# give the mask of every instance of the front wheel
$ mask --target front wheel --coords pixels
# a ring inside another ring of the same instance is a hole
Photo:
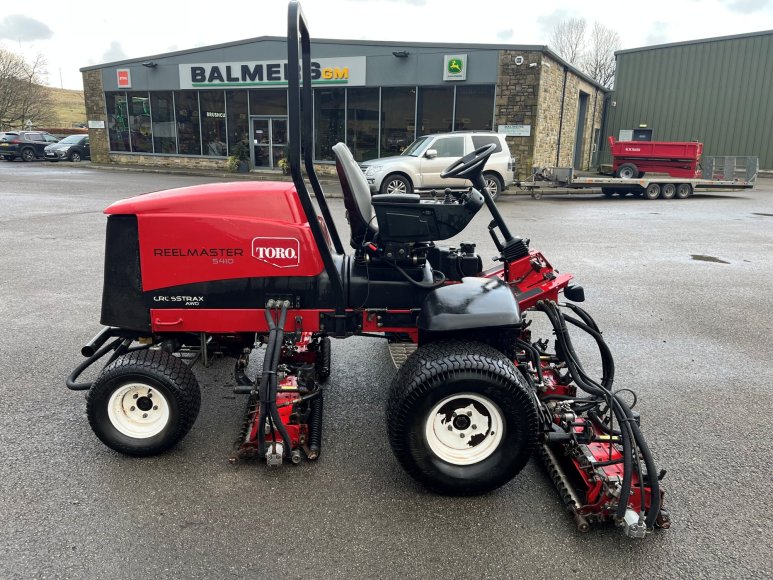
[[[492,199],[497,199],[503,188],[502,180],[494,173],[489,172],[483,174],[484,179]]]
[[[409,475],[432,491],[449,495],[476,495],[489,492],[510,481],[526,464],[536,441],[537,429],[537,412],[525,381],[509,359],[489,345],[468,341],[447,341],[422,346],[408,358],[392,382],[387,408],[387,425],[390,444],[397,459]]]
[[[413,187],[411,182],[404,176],[397,174],[391,174],[386,177],[382,183],[381,188],[381,194],[409,194],[413,192]]]
[[[172,447],[185,436],[195,422],[200,406],[200,390],[197,380],[186,364],[178,358],[161,351],[144,350],[122,355],[103,370],[90,389],[87,399],[87,414],[92,430],[103,443],[115,451],[132,456],[148,456],[161,453]]]
[[[72,162],[76,162],[76,163],[81,161],[81,157],[80,153],[76,152],[74,152],[70,154],[70,161]]]

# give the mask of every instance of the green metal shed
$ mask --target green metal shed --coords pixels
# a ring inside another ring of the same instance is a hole
[[[760,169],[773,169],[773,30],[625,50],[616,52],[617,68],[614,92],[609,95],[600,163],[610,163],[608,136],[621,140],[634,134],[639,138],[657,141],[700,141],[704,143],[704,155],[721,155],[758,156]]]

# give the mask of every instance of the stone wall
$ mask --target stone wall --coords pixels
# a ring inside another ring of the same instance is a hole
[[[600,128],[604,92],[569,69],[566,73],[566,84],[564,88],[564,65],[545,54],[541,54],[539,98],[539,110],[537,118],[537,136],[535,144],[534,164],[538,166],[573,167],[579,104],[580,90],[588,95],[586,122],[582,144],[582,160],[579,169],[588,169],[592,147],[594,128]],[[561,135],[559,140],[559,127]]]
[[[97,70],[83,71],[83,81],[87,120],[104,121],[105,129],[89,129],[90,154],[92,161],[99,163],[109,163],[109,148],[105,102],[101,71]]]
[[[188,168],[202,170],[220,170],[227,171],[227,160],[220,158],[216,158],[197,156],[170,156],[166,155],[162,156],[150,154],[130,154],[114,152],[109,154],[109,162],[124,165],[138,165],[173,168],[177,169]]]
[[[506,137],[510,150],[516,161],[516,178],[527,178],[530,174],[530,169],[533,163],[534,146],[536,137],[536,124],[538,108],[538,96],[540,80],[539,66],[528,66],[539,61],[541,52],[532,52],[503,50],[499,52],[498,81],[496,89],[496,100],[495,131],[498,125],[505,124],[531,125],[531,134],[527,137]],[[518,56],[523,58],[521,65],[515,64]]]

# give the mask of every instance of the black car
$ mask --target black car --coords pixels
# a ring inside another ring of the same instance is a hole
[[[79,162],[83,159],[90,159],[89,135],[71,135],[64,138],[57,143],[51,144],[45,147],[45,158],[50,161],[69,160],[73,162]]]
[[[6,160],[11,161],[18,157],[25,161],[34,161],[36,158],[45,158],[44,148],[53,143],[57,143],[58,139],[49,133],[40,131],[12,131],[0,134],[0,157]]]

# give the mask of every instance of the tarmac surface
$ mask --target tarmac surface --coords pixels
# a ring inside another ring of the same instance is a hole
[[[99,330],[105,218],[100,211],[116,199],[150,191],[230,178],[105,171],[73,164],[0,163],[0,374],[0,578],[596,578],[770,578],[773,526],[771,409],[773,405],[773,319],[769,296],[773,281],[773,180],[762,180],[754,191],[697,194],[688,200],[607,199],[597,194],[507,197],[498,204],[514,232],[530,239],[559,270],[573,272],[586,291],[586,308],[594,315],[617,359],[616,385],[637,391],[643,429],[658,466],[669,471],[664,481],[673,527],[633,541],[611,526],[578,533],[543,468],[534,460],[511,483],[486,496],[460,499],[435,496],[418,487],[399,467],[387,443],[383,404],[394,372],[384,341],[357,337],[333,342],[333,367],[325,403],[323,454],[319,461],[273,470],[256,463],[228,464],[227,457],[241,424],[245,399],[232,393],[232,364],[226,360],[194,369],[203,388],[202,410],[191,432],[176,448],[157,458],[137,459],[121,456],[99,443],[87,424],[83,394],[66,390],[63,380],[81,359],[79,348]],[[460,239],[475,240],[487,266],[494,251],[485,227],[490,219],[484,208]],[[342,235],[348,235],[341,200],[330,202]]]

